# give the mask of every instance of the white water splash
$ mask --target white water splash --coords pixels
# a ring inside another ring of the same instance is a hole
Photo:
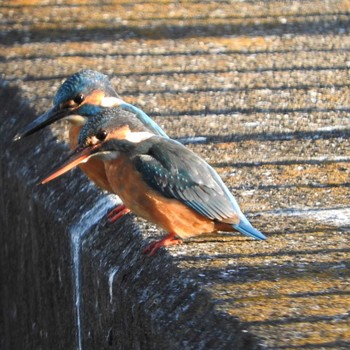
[[[81,272],[80,268],[81,254],[81,240],[85,233],[95,224],[105,216],[110,209],[121,203],[120,198],[110,195],[108,196],[102,196],[91,209],[84,213],[80,219],[69,228],[69,231],[71,239],[71,245],[73,264],[74,294],[76,313],[77,340],[78,344],[78,349],[82,350],[82,336],[81,313]]]
[[[113,299],[113,282],[115,274],[118,272],[119,268],[120,267],[115,267],[113,268],[112,268],[109,274],[109,279],[108,277],[109,284],[109,288],[110,302],[112,305]]]
[[[114,195],[109,195],[105,196],[102,196],[94,205],[91,209],[86,212],[78,219],[76,223],[73,223],[70,228],[70,232],[74,232],[78,231],[82,236],[92,226],[98,222],[109,210],[117,205],[122,203],[118,197]]]

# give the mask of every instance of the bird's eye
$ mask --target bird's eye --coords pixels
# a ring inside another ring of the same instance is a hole
[[[85,97],[83,94],[79,94],[72,100],[78,105],[79,105],[84,101]]]
[[[96,138],[101,141],[104,141],[106,138],[108,134],[109,133],[105,130],[103,130],[99,131],[96,135]]]

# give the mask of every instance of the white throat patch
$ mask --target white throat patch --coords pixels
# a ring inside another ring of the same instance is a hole
[[[118,98],[114,97],[103,97],[101,101],[101,106],[104,107],[108,108],[112,107],[119,106],[124,103],[125,103],[124,101]]]
[[[130,142],[134,143],[138,143],[147,139],[155,135],[149,132],[130,132],[126,137],[125,139]]]
[[[73,115],[68,115],[68,116],[63,118],[63,119],[68,121],[74,125],[76,125],[81,126],[86,124],[86,118],[83,117],[83,116],[76,114],[71,114]]]

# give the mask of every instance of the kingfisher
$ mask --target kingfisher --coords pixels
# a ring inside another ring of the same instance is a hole
[[[27,125],[13,137],[15,141],[34,133],[58,120],[65,119],[72,123],[73,126],[78,126],[78,133],[74,127],[74,134],[78,135],[81,128],[86,122],[87,119],[94,116],[106,108],[114,107],[118,106],[131,113],[136,117],[148,128],[154,133],[164,137],[168,137],[158,124],[151,119],[147,114],[137,107],[122,100],[112,86],[110,81],[107,76],[94,70],[87,69],[76,73],[69,77],[59,88],[54,98],[53,102],[54,106]]]
[[[72,153],[64,164],[43,180],[42,185],[63,174],[79,164],[93,158],[97,158],[104,162],[108,180],[113,191],[133,213],[163,228],[168,233],[163,238],[148,245],[144,252],[152,256],[162,247],[182,243],[183,239],[206,233],[211,233],[220,231],[229,232],[238,231],[243,234],[259,240],[266,240],[265,235],[253,227],[241,210],[234,197],[215,170],[206,162],[196,154],[177,141],[159,136],[146,131],[134,132],[132,141],[121,137],[124,127],[123,122],[110,111],[107,113],[103,112],[88,122],[82,129],[79,136],[79,145]]]
[[[124,121],[129,120],[131,125],[133,120],[139,119],[149,131],[164,137],[168,137],[158,124],[151,119],[147,114],[137,107],[122,100],[112,86],[110,81],[107,76],[99,72],[88,69],[76,73],[71,76],[61,85],[56,94],[53,101],[53,107],[23,128],[20,132],[15,135],[14,140],[18,140],[33,133],[58,120],[64,119],[70,121],[69,138],[70,148],[73,149],[78,145],[78,136],[82,127],[88,120],[102,111],[109,108],[120,107],[113,112],[116,118],[120,118]],[[106,175],[103,163],[98,158],[94,158],[85,164],[81,164],[80,167],[87,176],[99,187],[110,192],[113,192]],[[119,218],[119,212],[125,209],[123,205],[118,207],[109,214],[110,221],[112,222]],[[129,128],[129,132],[133,132],[132,128]]]

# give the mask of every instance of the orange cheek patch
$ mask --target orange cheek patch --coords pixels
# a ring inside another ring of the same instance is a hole
[[[90,95],[86,96],[85,100],[84,100],[83,104],[88,103],[86,104],[99,105],[97,106],[101,105],[101,102],[104,96],[104,92],[100,90],[94,90]]]
[[[127,125],[126,125],[112,131],[107,139],[113,139],[124,140],[130,132],[129,126]]]

